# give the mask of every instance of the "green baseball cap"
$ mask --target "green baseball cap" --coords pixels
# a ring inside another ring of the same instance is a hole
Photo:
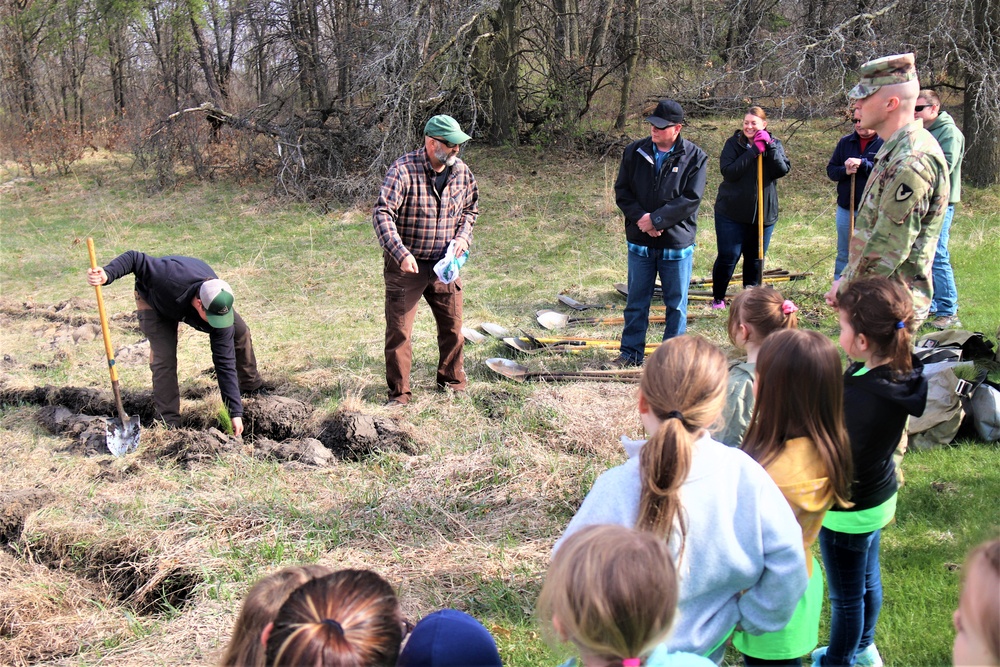
[[[447,115],[436,115],[429,120],[425,126],[424,131],[424,135],[443,140],[452,144],[463,144],[472,138],[463,132],[458,122],[453,118]]]
[[[204,281],[199,291],[199,297],[205,310],[208,323],[214,328],[227,328],[234,325],[234,313],[233,309],[234,297],[231,287],[226,281],[218,279]]]
[[[887,56],[870,61],[861,66],[859,73],[861,77],[859,83],[849,92],[848,97],[852,99],[862,99],[874,94],[881,86],[903,83],[917,79],[914,54],[909,53]]]

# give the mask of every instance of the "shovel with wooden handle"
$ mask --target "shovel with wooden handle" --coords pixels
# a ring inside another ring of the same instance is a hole
[[[110,452],[117,458],[138,449],[141,432],[141,427],[138,418],[131,419],[125,412],[122,401],[118,377],[101,286],[96,284],[95,288],[104,343],[115,401],[119,417],[110,419],[106,423],[106,443]],[[88,237],[87,244],[91,269],[98,269],[93,239]]]
[[[579,317],[571,318],[566,314],[553,311],[540,311],[536,314],[539,325],[548,330],[559,329],[575,325],[615,325],[624,324],[624,316],[590,317]],[[664,323],[667,315],[652,315],[648,317],[648,323]],[[712,316],[710,314],[700,315],[693,313],[688,313],[686,318],[690,320]]]
[[[757,164],[757,209],[758,231],[758,256],[754,266],[754,273],[752,285],[759,285],[763,284],[764,274],[764,204],[763,161],[763,153],[758,155]]]
[[[641,368],[600,371],[596,370],[569,371],[565,372],[549,371],[532,372],[527,367],[510,360],[502,358],[491,358],[486,361],[486,365],[495,372],[505,377],[521,382],[534,379],[556,381],[594,381],[639,382],[641,375]]]
[[[853,237],[855,224],[855,197],[856,173],[851,173],[850,192],[849,226],[849,241]]]

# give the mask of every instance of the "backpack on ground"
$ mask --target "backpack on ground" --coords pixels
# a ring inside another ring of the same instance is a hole
[[[914,346],[914,353],[924,364],[924,375],[928,383],[928,396],[924,414],[918,418],[910,417],[908,428],[911,448],[924,449],[951,443],[959,433],[964,418],[975,425],[976,435],[989,441],[1000,438],[1000,434],[994,426],[1000,418],[996,405],[991,402],[994,397],[1000,402],[1000,395],[996,395],[996,390],[984,384],[989,371],[973,364],[973,360],[992,361],[995,357],[994,344],[981,333],[962,330],[947,330],[922,335]],[[977,420],[984,420],[981,430]]]

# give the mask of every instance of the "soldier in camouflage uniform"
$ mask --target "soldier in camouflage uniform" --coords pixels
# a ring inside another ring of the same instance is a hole
[[[886,141],[875,157],[875,165],[865,189],[857,215],[854,235],[851,240],[849,262],[841,277],[826,296],[829,304],[835,307],[840,288],[856,278],[873,274],[883,275],[898,281],[909,290],[913,298],[917,328],[928,315],[933,289],[931,274],[935,251],[949,197],[949,174],[946,160],[936,140],[912,114],[919,90],[913,54],[901,54],[870,61],[861,67],[861,82],[849,93],[861,115],[861,127],[873,129]]]

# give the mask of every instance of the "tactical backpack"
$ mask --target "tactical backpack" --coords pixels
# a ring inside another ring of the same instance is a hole
[[[947,330],[928,334],[918,339],[913,352],[924,364],[924,374],[928,383],[928,397],[924,413],[920,418],[910,418],[908,428],[910,446],[919,450],[951,443],[958,434],[967,415],[972,421],[979,436],[988,441],[1000,439],[1000,393],[985,383],[988,373],[987,369],[975,366],[973,360],[995,360],[994,346],[982,333],[959,330]]]

